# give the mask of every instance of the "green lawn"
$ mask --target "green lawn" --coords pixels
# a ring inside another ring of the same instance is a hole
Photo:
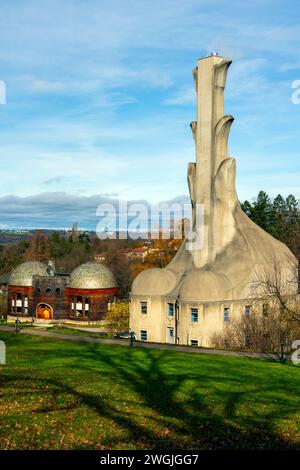
[[[78,343],[34,337],[28,335],[0,332],[0,338],[7,342],[7,366],[0,366],[0,449],[9,449],[189,449],[260,448],[300,448],[300,367],[246,358],[200,355],[169,351],[87,343]]]

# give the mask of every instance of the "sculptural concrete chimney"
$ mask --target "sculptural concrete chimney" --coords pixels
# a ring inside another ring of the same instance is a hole
[[[213,227],[215,200],[214,187],[213,182],[221,162],[227,158],[227,139],[230,125],[233,120],[232,116],[224,116],[224,91],[226,80],[227,70],[231,61],[214,54],[198,60],[197,67],[193,70],[197,99],[197,121],[191,123],[196,149],[196,164],[189,163],[188,178],[194,214],[193,213],[194,229],[197,233],[202,229],[203,245],[201,249],[195,250],[193,255],[195,266],[199,267],[212,262],[216,254],[215,239],[213,232]],[[196,207],[199,203],[203,206],[204,214],[204,220],[196,221]],[[204,227],[199,227],[199,223],[204,223]]]

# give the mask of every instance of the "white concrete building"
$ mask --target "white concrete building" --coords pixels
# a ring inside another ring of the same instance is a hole
[[[162,343],[166,342],[204,346],[210,346],[210,338],[212,333],[223,328],[224,322],[240,315],[250,315],[253,308],[262,308],[263,292],[253,288],[255,282],[263,276],[272,277],[274,273],[274,264],[280,267],[280,275],[289,295],[297,294],[298,284],[295,272],[296,260],[288,248],[268,234],[250,220],[241,209],[236,193],[235,184],[235,159],[228,155],[227,144],[229,132],[233,117],[224,114],[224,91],[228,67],[231,61],[214,54],[199,60],[193,72],[197,98],[197,121],[191,123],[196,150],[196,162],[188,165],[188,182],[193,211],[193,229],[200,244],[185,240],[172,262],[165,269],[151,268],[138,275],[133,284],[131,295],[130,327],[136,334],[137,339]]]

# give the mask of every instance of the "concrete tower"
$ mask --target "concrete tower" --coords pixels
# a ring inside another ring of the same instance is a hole
[[[274,265],[279,266],[282,283],[291,295],[297,293],[297,281],[295,272],[296,260],[288,248],[263,230],[250,220],[241,209],[236,193],[235,182],[236,167],[234,158],[228,156],[228,137],[233,118],[229,115],[224,115],[224,92],[228,68],[232,62],[214,54],[198,60],[197,67],[193,70],[197,99],[197,120],[191,123],[196,151],[196,163],[188,163],[188,183],[192,205],[194,231],[202,241],[201,245],[185,240],[173,261],[164,269],[155,268],[147,270],[138,275],[133,284],[131,298],[130,326],[139,338],[141,332],[144,339],[159,342],[175,342],[188,345],[191,341],[197,341],[199,345],[209,346],[211,333],[222,328],[224,320],[224,309],[234,317],[243,314],[245,308],[250,309],[263,293],[253,287],[257,279],[274,276]]]

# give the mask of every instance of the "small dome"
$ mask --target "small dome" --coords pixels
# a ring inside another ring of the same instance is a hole
[[[14,269],[11,274],[9,280],[9,285],[18,286],[32,286],[33,282],[33,276],[35,275],[44,276],[48,276],[47,269],[47,265],[41,262],[35,261],[26,262],[21,264]]]
[[[176,284],[176,278],[175,274],[171,271],[167,269],[155,268],[150,268],[140,273],[135,279],[133,283],[132,290],[132,294],[149,295],[162,295],[166,294],[170,292],[175,288]]]
[[[214,272],[203,270],[191,270],[185,277],[181,286],[179,296],[182,301],[200,302],[211,301],[220,301],[227,300],[231,285],[226,277]]]
[[[68,287],[72,288],[81,289],[102,289],[113,288],[117,287],[117,284],[113,274],[109,268],[104,265],[100,263],[94,262],[88,262],[79,266],[72,271],[70,278]]]

